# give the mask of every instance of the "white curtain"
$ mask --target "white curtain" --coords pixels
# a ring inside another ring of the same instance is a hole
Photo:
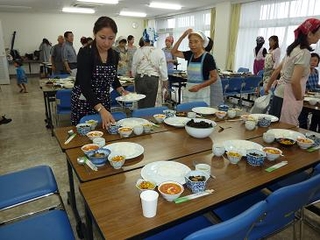
[[[308,18],[320,18],[320,0],[273,0],[271,1],[262,1],[242,4],[241,11],[239,31],[236,51],[235,64],[235,71],[240,67],[247,67],[252,71],[253,67],[254,55],[253,50],[256,45],[255,40],[257,36],[263,36],[265,40],[264,48],[269,48],[268,42],[268,38],[273,35],[277,35],[279,39],[279,43],[281,50],[281,58],[285,56],[286,49],[294,40],[294,35],[293,31],[305,20]],[[312,46],[316,53],[320,53],[320,44]]]
[[[183,32],[189,28],[191,28],[195,31],[201,30],[208,36],[210,36],[210,30],[211,14],[209,9],[204,11],[194,12],[170,17],[166,18],[156,19],[155,23],[156,31],[159,36],[158,42],[157,40],[156,45],[159,49],[165,47],[165,38],[170,35],[173,36],[175,41],[181,36]],[[188,40],[186,39],[180,44],[179,50],[184,51],[189,50],[188,44]],[[180,64],[178,67],[179,70],[186,70],[186,61],[182,59],[177,59]]]

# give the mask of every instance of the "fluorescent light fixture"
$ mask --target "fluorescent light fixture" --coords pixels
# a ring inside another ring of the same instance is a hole
[[[151,2],[149,5],[149,7],[154,8],[168,9],[175,10],[180,10],[181,8],[181,6],[177,4],[170,4],[159,2]]]
[[[15,9],[32,9],[32,7],[28,6],[24,6],[10,5],[0,5],[0,8],[4,8]]]
[[[80,13],[91,14],[95,13],[95,10],[91,8],[86,8],[70,7],[65,7],[61,10],[64,12],[75,13]]]
[[[81,2],[94,3],[103,4],[118,4],[119,1],[117,0],[78,0],[76,1]]]
[[[125,16],[136,17],[146,17],[147,14],[142,12],[138,12],[126,11],[122,11],[118,14],[121,16]]]

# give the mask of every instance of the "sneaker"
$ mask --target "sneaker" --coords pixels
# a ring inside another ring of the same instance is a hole
[[[0,121],[0,125],[5,124],[7,124],[11,122],[13,120],[8,118],[7,118],[4,116],[2,116],[2,119]]]

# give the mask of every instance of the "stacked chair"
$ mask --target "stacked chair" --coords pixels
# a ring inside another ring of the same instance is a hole
[[[71,94],[72,90],[70,89],[61,89],[56,92],[56,112],[57,118],[56,117],[56,122],[57,126],[59,121],[60,123],[60,116],[63,115],[71,115]],[[70,117],[69,118],[70,120]]]
[[[29,240],[39,239],[43,240],[66,239],[70,240],[75,239],[73,233],[71,226],[66,213],[64,210],[62,201],[58,189],[54,174],[49,166],[37,166],[34,167],[0,176],[0,213],[2,214],[6,211],[11,210],[15,210],[19,211],[19,208],[27,206],[27,204],[36,203],[41,200],[45,200],[52,196],[57,196],[59,199],[59,203],[31,212],[9,219],[5,219],[1,218],[0,233],[0,239],[5,240],[16,240],[20,239]]]

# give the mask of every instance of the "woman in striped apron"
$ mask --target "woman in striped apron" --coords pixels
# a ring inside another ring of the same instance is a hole
[[[195,32],[191,29],[187,29],[182,35],[174,45],[172,50],[172,54],[177,57],[183,58],[188,61],[188,65],[187,69],[188,79],[185,89],[183,93],[183,102],[204,101],[210,106],[210,85],[216,81],[217,81],[218,77],[216,66],[213,56],[205,51],[205,47],[207,46],[209,41],[207,37],[201,32]],[[183,39],[188,36],[189,42],[190,51],[183,52],[178,50],[179,47]]]

